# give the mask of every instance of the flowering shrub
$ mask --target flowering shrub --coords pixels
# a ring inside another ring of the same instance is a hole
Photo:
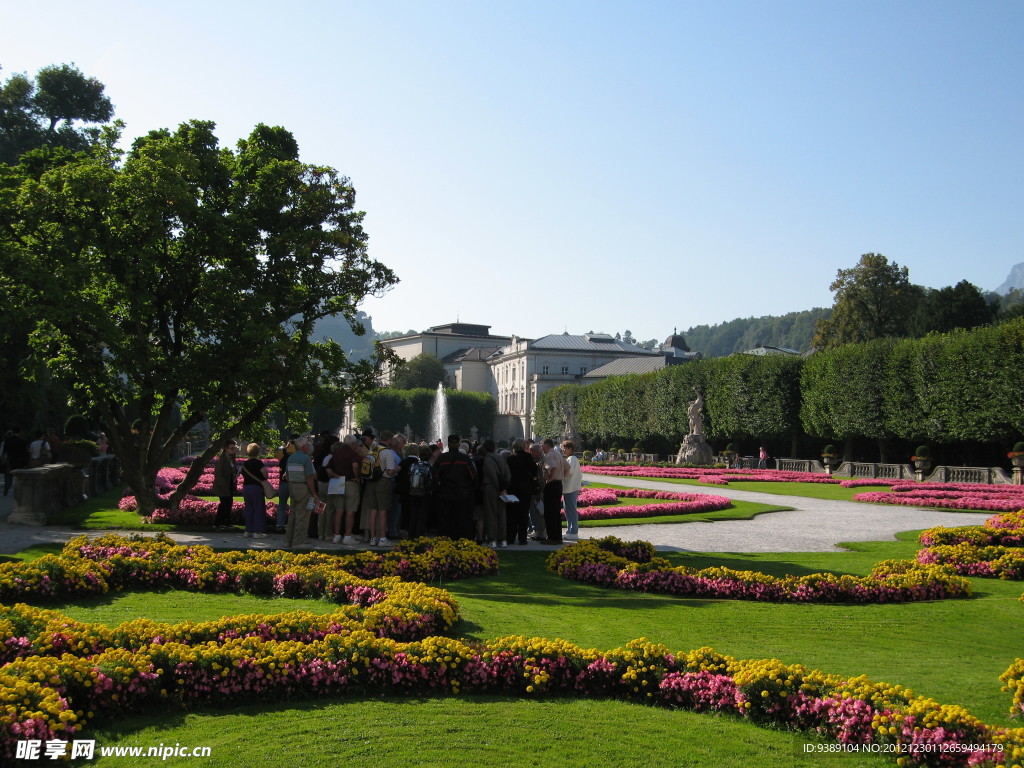
[[[918,540],[926,546],[918,551],[917,558],[920,563],[948,565],[962,575],[1008,579],[1024,579],[1024,510],[990,517],[983,526],[969,526],[954,528],[937,527],[923,531]]]
[[[759,469],[740,469],[692,467],[660,467],[633,465],[617,466],[587,465],[585,471],[592,474],[640,477],[659,479],[696,479],[705,484],[728,485],[729,481],[758,482],[792,482],[830,484],[838,484],[838,480],[828,475],[817,473]]]
[[[351,558],[271,552],[215,553],[207,547],[181,547],[166,539],[106,537],[71,541],[57,560],[85,586],[91,573],[103,575],[105,588],[148,587],[178,577],[215,590],[226,586],[269,594],[321,592],[344,606],[323,616],[298,611],[270,616],[238,616],[209,622],[168,624],[139,619],[112,628],[73,620],[58,612],[24,605],[0,606],[0,756],[11,757],[16,740],[64,738],[82,731],[89,721],[114,721],[136,713],[238,698],[267,702],[341,695],[502,693],[530,697],[577,695],[620,699],[705,712],[727,713],[772,727],[804,729],[843,743],[900,745],[934,744],[936,751],[904,752],[907,765],[982,765],[1004,756],[1007,765],[1024,757],[1024,730],[985,725],[962,709],[912,695],[912,691],[859,677],[848,679],[773,660],[737,660],[706,647],[678,654],[642,638],[607,652],[583,649],[565,641],[515,636],[474,643],[430,634],[447,630],[458,615],[455,601],[445,591],[392,577],[363,579],[351,574],[360,570],[430,570],[415,560],[432,555],[459,565],[460,574],[489,566],[494,554],[467,542],[405,542],[394,559],[371,554]],[[610,538],[593,543],[593,552],[619,572],[624,559],[636,573],[657,573],[664,565],[650,544]],[[27,592],[54,575],[53,564],[32,573],[31,563],[3,573],[3,585],[21,584]],[[1022,659],[1001,677],[1019,710]],[[909,573],[915,566],[891,562],[876,569],[882,578]],[[1000,755],[965,750],[985,743],[1006,750]],[[335,567],[344,559],[348,573]]]
[[[435,636],[404,643],[355,628],[310,639],[266,639],[258,634],[210,642],[185,638],[107,649],[90,657],[25,656],[0,667],[0,745],[8,757],[17,738],[51,738],[79,732],[89,719],[110,721],[153,708],[184,707],[241,696],[265,702],[339,695],[502,693],[533,698],[557,695],[608,697],[677,708],[732,714],[764,725],[814,731],[822,737],[849,744],[938,745],[935,750],[905,751],[905,765],[1009,764],[1024,755],[1024,730],[986,725],[961,708],[939,704],[901,687],[872,682],[864,677],[844,678],[773,660],[737,660],[706,648],[679,654],[641,638],[609,652],[582,649],[565,641],[512,636],[470,645],[456,639]],[[988,744],[1004,753],[966,751]]]
[[[614,548],[602,545],[602,540],[584,540],[573,546],[553,553],[548,559],[548,569],[566,578],[616,588],[681,596],[783,602],[872,603],[904,602],[963,597],[971,595],[971,584],[946,567],[905,561],[882,561],[865,577],[825,573],[802,576],[775,577],[768,574],[717,567],[698,570],[672,566],[665,558],[631,557],[619,541]]]
[[[252,593],[296,597],[323,597],[334,602],[351,602],[345,588],[355,581],[393,576],[405,581],[419,582],[474,577],[496,572],[498,560],[496,553],[467,540],[421,539],[401,543],[389,552],[365,552],[345,557],[321,553],[300,554],[274,550],[217,552],[207,546],[179,546],[167,537],[125,539],[114,534],[90,539],[83,535],[68,542],[60,556],[46,556],[26,564],[12,563],[0,564],[0,603],[20,600],[65,599],[129,589],[173,588],[191,591]]]
[[[1024,487],[1016,486],[957,483],[917,483],[910,481],[899,481],[892,484],[889,492],[870,492],[855,494],[853,499],[857,501],[908,506],[920,506],[967,510],[1005,512],[1017,510],[1024,506]],[[843,481],[842,486],[855,487],[847,484],[857,481]]]
[[[1024,715],[1024,659],[1018,657],[1014,662],[999,678],[1003,685],[1002,691],[1012,691],[1013,695],[1010,711],[1011,716],[1019,716]]]

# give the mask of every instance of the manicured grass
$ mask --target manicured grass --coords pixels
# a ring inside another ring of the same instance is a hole
[[[324,702],[302,702],[268,709],[257,705],[237,706],[210,714],[181,713],[158,718],[130,718],[97,733],[98,743],[105,746],[210,746],[211,758],[171,758],[158,764],[172,766],[298,766],[320,768],[343,766],[478,766],[490,768],[513,766],[557,766],[561,768],[734,768],[741,765],[756,768],[818,768],[892,765],[874,756],[805,754],[803,744],[815,741],[798,734],[763,729],[729,718],[638,706],[616,701],[570,699],[535,701],[482,697],[347,699]],[[125,758],[108,758],[88,763],[103,767],[125,765]]]
[[[609,590],[568,581],[546,571],[546,553],[502,551],[499,575],[443,585],[458,598],[463,619],[453,633],[470,641],[515,634],[565,639],[587,648],[611,649],[643,635],[676,651],[708,646],[740,658],[775,658],[835,673],[902,684],[942,702],[962,705],[987,722],[1008,724],[1009,696],[999,690],[998,675],[1020,654],[1021,582],[974,579],[974,599],[897,605],[782,605],[738,601],[686,599]],[[854,755],[826,764],[822,755],[802,753],[805,736],[761,729],[728,717],[672,712],[620,703],[572,700],[534,701],[493,697],[407,699],[390,697],[269,705],[233,703],[229,708],[188,714],[170,713],[132,719],[105,728],[96,736],[100,744],[172,744],[213,746],[212,766],[249,766],[258,754],[265,765],[409,764],[424,765],[663,765],[755,766],[892,765],[877,757]],[[227,615],[306,609],[322,614],[333,606],[319,601],[166,592],[109,595],[60,607],[76,619],[114,624],[140,616],[166,621],[212,619]],[[766,554],[671,553],[671,562],[696,568],[717,565],[779,574],[820,572],[864,574],[881,559],[911,557],[917,548],[915,533],[904,533],[894,542],[855,543],[845,552]]]
[[[51,516],[47,523],[57,526],[69,526],[84,530],[102,530],[111,529],[152,532],[174,530],[176,526],[144,523],[137,512],[120,510],[117,505],[124,491],[120,486],[116,487],[73,507],[70,507]]]

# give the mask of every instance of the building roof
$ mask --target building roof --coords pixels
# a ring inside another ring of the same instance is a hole
[[[529,344],[530,349],[537,350],[545,349],[605,353],[614,353],[638,356],[662,356],[662,352],[649,350],[617,340],[605,334],[588,334],[582,335],[552,334],[538,339]]]
[[[624,357],[609,362],[583,374],[580,378],[584,380],[601,379],[611,376],[649,373],[655,371],[663,369],[666,365],[666,358],[662,355],[655,356],[637,357]]]
[[[480,361],[485,361],[496,352],[502,348],[494,345],[493,347],[472,347],[460,349],[445,356],[441,361],[446,364],[452,364],[461,362]]]
[[[462,323],[457,322],[430,327],[425,333],[478,336],[490,336],[490,325]]]
[[[490,325],[462,323],[450,323],[431,327],[420,333],[413,333],[384,340],[381,344],[388,345],[399,342],[403,342],[422,337],[453,337],[464,336],[480,341],[492,339],[496,342],[507,343],[512,340],[511,336],[492,335],[489,331]],[[466,343],[471,343],[469,338]]]
[[[663,349],[671,349],[673,348],[682,350],[684,352],[689,352],[690,350],[682,334],[675,333],[667,338],[662,346]]]

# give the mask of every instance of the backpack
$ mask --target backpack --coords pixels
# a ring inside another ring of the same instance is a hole
[[[419,461],[411,465],[408,472],[408,494],[411,496],[425,496],[429,486],[431,467],[430,463],[426,461]]]
[[[384,471],[380,459],[380,453],[384,448],[381,446],[374,446],[367,455],[363,459],[360,468],[360,478],[365,481],[382,479]]]

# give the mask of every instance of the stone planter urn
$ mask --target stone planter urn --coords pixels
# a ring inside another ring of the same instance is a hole
[[[1011,458],[1011,463],[1013,467],[1020,468],[1024,468],[1024,455]]]
[[[931,469],[932,465],[932,461],[928,459],[915,459],[914,462],[915,469],[921,472],[926,472]]]

